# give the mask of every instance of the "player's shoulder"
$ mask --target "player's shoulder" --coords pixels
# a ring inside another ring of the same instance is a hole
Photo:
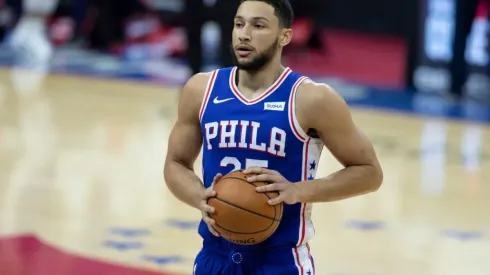
[[[346,102],[336,90],[328,84],[316,82],[308,78],[303,81],[298,87],[296,94],[295,104],[296,106],[296,116],[301,123],[305,130],[311,128],[317,129],[318,123],[323,123],[327,121],[336,121],[335,118],[347,116],[349,111]],[[326,120],[322,118],[330,118]]]
[[[298,87],[296,98],[297,104],[306,108],[316,108],[323,107],[326,105],[339,104],[343,104],[344,100],[340,94],[331,86],[325,83],[317,82],[309,78],[305,78]]]
[[[198,113],[205,95],[207,85],[212,76],[213,72],[201,72],[193,75],[185,82],[181,88],[179,96],[179,110],[184,113],[189,112],[194,113]]]
[[[184,85],[183,90],[184,93],[189,93],[193,94],[198,93],[204,93],[205,89],[205,88],[210,80],[214,73],[214,71],[210,71],[212,72],[206,72],[198,73],[193,75],[188,79]]]
[[[195,110],[199,110],[205,99],[206,92],[208,91],[208,87],[212,87],[212,82],[216,80],[218,73],[220,73],[225,69],[218,69],[210,71],[197,73],[193,75],[186,81],[181,89],[180,97],[179,101],[179,105],[187,109],[195,111]]]
[[[197,73],[191,76],[187,81],[184,86],[185,92],[196,93],[205,93],[206,88],[211,81],[216,81],[218,74],[225,74],[232,71],[233,67],[227,68],[221,68],[206,72]]]

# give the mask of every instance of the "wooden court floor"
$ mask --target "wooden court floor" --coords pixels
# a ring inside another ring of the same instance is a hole
[[[165,189],[162,173],[168,135],[174,121],[178,93],[175,88],[116,80],[102,80],[72,76],[46,76],[39,84],[36,76],[28,73],[3,70],[0,74],[0,240],[0,258],[17,252],[4,245],[4,241],[21,236],[33,236],[43,243],[56,248],[66,254],[151,271],[191,274],[193,257],[202,246],[195,227],[201,214],[179,202]],[[339,202],[313,206],[313,217],[317,234],[311,244],[318,275],[490,275],[490,133],[489,126],[356,108],[353,113],[355,120],[373,141],[385,172],[385,184],[377,193]],[[329,154],[323,153],[318,177],[324,176],[341,167]],[[11,262],[0,259],[0,275],[18,275],[14,272],[2,273]],[[70,265],[69,260],[59,258],[58,264]],[[90,274],[108,274],[93,269]],[[42,274],[63,275],[54,271]],[[195,171],[200,171],[199,161]]]

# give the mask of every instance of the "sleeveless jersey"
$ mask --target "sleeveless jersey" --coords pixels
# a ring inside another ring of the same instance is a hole
[[[323,144],[321,140],[309,137],[300,127],[295,115],[295,95],[298,87],[306,78],[286,68],[279,78],[258,98],[249,100],[242,95],[238,88],[235,80],[238,72],[236,67],[220,69],[212,72],[206,90],[199,115],[203,137],[202,159],[203,175],[203,182],[206,188],[211,185],[216,174],[220,173],[224,175],[232,171],[243,169],[252,166],[259,166],[278,171],[288,180],[293,183],[314,179]],[[311,218],[311,204],[298,203],[294,205],[284,204],[283,216],[279,226],[274,234],[266,241],[253,246],[263,247],[276,246],[300,246],[306,243],[315,234]],[[199,234],[206,240],[221,242],[225,245],[238,249],[238,245],[229,243],[222,238],[217,238],[209,232],[206,224],[202,220],[199,227]]]

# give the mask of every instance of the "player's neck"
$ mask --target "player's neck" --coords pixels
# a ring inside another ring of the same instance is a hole
[[[271,62],[258,71],[249,71],[239,70],[238,75],[238,81],[237,85],[240,90],[246,90],[252,92],[261,92],[268,88],[278,79],[285,69],[285,68],[281,63]]]

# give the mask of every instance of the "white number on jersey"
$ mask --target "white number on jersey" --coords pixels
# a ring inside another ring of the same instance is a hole
[[[221,164],[220,162],[221,167],[226,167],[230,165],[234,165],[232,166],[234,167],[232,171],[241,170],[242,168],[242,163],[235,157],[226,157],[222,159]],[[246,159],[245,162],[245,169],[252,167],[259,167],[268,168],[268,161],[266,160]]]

